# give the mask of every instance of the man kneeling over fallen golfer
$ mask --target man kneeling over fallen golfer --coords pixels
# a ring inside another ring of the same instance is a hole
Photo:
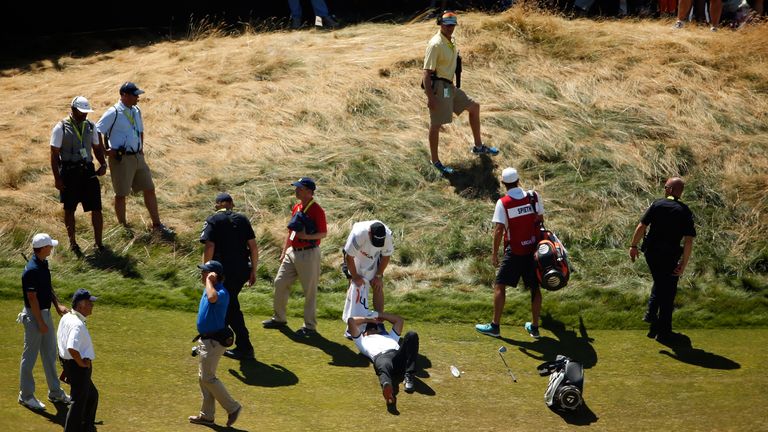
[[[406,392],[410,393],[414,391],[414,376],[419,347],[419,340],[417,332],[409,331],[402,339],[402,344],[399,343],[404,323],[403,318],[397,315],[383,312],[379,313],[373,312],[366,317],[354,316],[347,320],[348,328],[354,342],[362,354],[369,358],[373,362],[375,371],[379,378],[382,389],[382,393],[388,406],[395,403],[394,388],[394,379],[403,376],[404,388]],[[393,325],[389,332],[380,332],[378,324],[388,322]]]

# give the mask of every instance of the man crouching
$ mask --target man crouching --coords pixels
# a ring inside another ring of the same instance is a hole
[[[400,316],[383,312],[379,313],[374,312],[369,317],[350,317],[347,322],[352,339],[362,354],[369,358],[373,363],[382,388],[382,393],[388,406],[393,407],[396,401],[394,395],[393,378],[404,375],[404,390],[409,393],[413,392],[415,387],[414,378],[419,347],[418,333],[410,330],[403,338],[402,344],[398,344],[403,329],[404,321]],[[388,332],[379,332],[378,324],[386,322],[392,323],[392,329]]]

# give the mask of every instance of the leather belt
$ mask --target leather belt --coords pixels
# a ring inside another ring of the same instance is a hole
[[[309,246],[300,248],[293,247],[293,252],[306,250],[312,249],[317,247],[317,245],[313,245]]]

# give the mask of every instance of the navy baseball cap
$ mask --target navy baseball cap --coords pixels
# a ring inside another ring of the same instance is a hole
[[[211,260],[203,264],[199,265],[198,264],[198,268],[206,272],[211,272],[215,273],[219,275],[223,275],[224,269],[222,264],[218,261],[214,260]]]
[[[304,187],[314,191],[316,190],[316,185],[313,179],[308,177],[303,177],[298,180],[297,181],[292,183],[291,185],[297,187]]]
[[[135,96],[139,96],[145,92],[137,87],[133,82],[125,82],[120,88],[120,94],[128,93]]]
[[[231,195],[225,192],[223,192],[216,195],[215,202],[218,203],[227,201],[232,202],[233,202]]]
[[[88,290],[81,288],[76,291],[73,296],[72,301],[72,307],[75,307],[79,301],[87,299],[91,301],[95,301],[99,298],[92,296]]]
[[[371,244],[375,247],[383,247],[386,239],[386,228],[384,224],[380,222],[375,222],[370,226],[371,240]]]

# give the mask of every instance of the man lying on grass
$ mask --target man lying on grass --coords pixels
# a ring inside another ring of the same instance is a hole
[[[354,342],[362,354],[371,359],[382,388],[382,393],[388,406],[394,406],[395,400],[393,383],[395,378],[404,377],[404,387],[406,392],[410,393],[414,391],[414,374],[416,370],[416,360],[418,356],[419,343],[418,334],[411,330],[403,337],[402,344],[398,344],[403,329],[404,321],[400,316],[383,312],[379,313],[373,312],[367,317],[351,317],[347,320],[348,328]],[[386,321],[390,322],[393,326],[389,332],[380,332],[378,325]]]

